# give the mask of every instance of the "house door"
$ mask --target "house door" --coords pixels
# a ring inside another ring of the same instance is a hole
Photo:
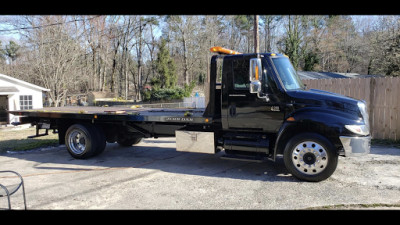
[[[0,124],[8,124],[9,122],[9,115],[7,111],[8,109],[8,96],[6,95],[0,95]]]

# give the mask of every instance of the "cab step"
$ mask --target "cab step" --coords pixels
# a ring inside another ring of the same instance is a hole
[[[259,134],[243,133],[234,133],[231,132],[224,134],[223,141],[219,142],[223,144],[223,148],[227,150],[245,151],[252,152],[262,152],[268,154],[269,152],[269,139],[267,135],[258,133]]]

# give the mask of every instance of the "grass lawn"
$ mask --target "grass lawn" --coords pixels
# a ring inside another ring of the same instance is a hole
[[[53,134],[51,129],[48,131],[49,135],[35,138],[27,138],[28,136],[35,135],[36,131],[35,126],[30,128],[4,128],[0,129],[0,153],[4,153],[7,151],[20,151],[33,149],[42,147],[53,146],[58,146],[58,134]],[[40,130],[40,133],[44,133],[46,130]]]

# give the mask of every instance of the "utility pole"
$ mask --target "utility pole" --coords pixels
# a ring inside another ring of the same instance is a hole
[[[255,15],[254,18],[254,51],[255,53],[259,53],[259,39],[258,22],[258,15]]]

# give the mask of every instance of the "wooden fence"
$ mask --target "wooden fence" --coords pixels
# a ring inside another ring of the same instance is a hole
[[[376,139],[387,139],[400,140],[400,77],[382,77],[378,78],[356,78],[327,79],[303,80],[303,83],[307,85],[308,88],[324,90],[340,94],[354,98],[366,101],[369,114],[370,126],[372,137]]]

